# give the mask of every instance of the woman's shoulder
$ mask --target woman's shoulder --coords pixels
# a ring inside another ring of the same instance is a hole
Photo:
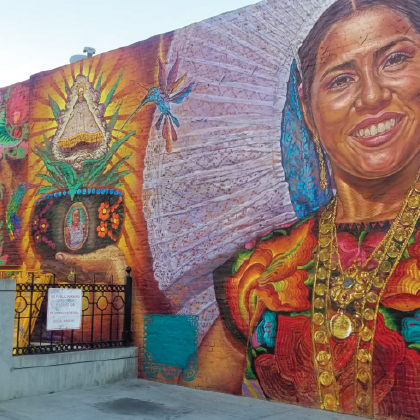
[[[235,333],[242,341],[246,343],[247,331],[253,310],[243,307],[243,302],[248,302],[250,295],[259,296],[259,300],[264,303],[265,307],[275,311],[284,311],[288,310],[298,312],[307,309],[308,303],[306,296],[308,292],[304,283],[308,276],[306,268],[310,266],[317,243],[317,214],[312,214],[305,218],[279,227],[259,238],[247,244],[234,255],[230,260],[213,272],[213,277],[217,301],[223,318],[229,329]],[[290,282],[285,281],[288,277],[295,279]],[[301,291],[296,295],[297,288]]]
[[[290,239],[295,238],[303,239],[304,236],[316,233],[318,224],[318,216],[319,212],[315,212],[301,219],[292,221],[277,227],[250,241],[243,246],[237,253],[239,255],[242,253],[251,253],[260,248],[273,248],[274,253],[277,248],[276,244],[280,244],[283,246],[294,246],[290,240]]]
[[[216,273],[222,273],[225,278],[227,274],[235,275],[246,261],[257,258],[262,253],[269,255],[269,259],[275,258],[280,254],[287,256],[305,249],[312,251],[316,244],[319,210],[302,219],[291,221],[266,232],[262,235],[247,242],[227,261],[220,268],[216,270]]]

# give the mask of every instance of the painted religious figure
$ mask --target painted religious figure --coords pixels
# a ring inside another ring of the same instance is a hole
[[[68,97],[65,110],[61,111],[58,120],[58,127],[55,135],[52,140],[52,148],[53,154],[56,159],[69,163],[78,171],[80,170],[83,162],[88,159],[97,159],[102,157],[106,154],[111,138],[111,134],[107,128],[106,122],[103,118],[105,110],[105,105],[99,103],[100,99],[100,93],[93,88],[88,78],[82,75],[78,75]]]
[[[68,248],[73,251],[80,249],[83,245],[87,237],[88,233],[87,213],[82,203],[75,203],[69,210],[67,216],[65,220],[64,235],[65,239],[65,243]]]
[[[338,0],[327,7],[302,44],[292,66],[282,136],[293,139],[305,132],[313,142],[313,150],[318,152],[320,190],[330,190],[333,198],[325,205],[293,225],[282,226],[260,239],[250,243],[230,262],[215,272],[215,284],[223,320],[230,331],[243,345],[246,361],[242,384],[242,394],[370,417],[401,419],[416,419],[420,412],[420,186],[420,3],[415,0]],[[292,112],[300,116],[300,126],[286,123]],[[297,104],[294,109],[289,104],[295,100]]]

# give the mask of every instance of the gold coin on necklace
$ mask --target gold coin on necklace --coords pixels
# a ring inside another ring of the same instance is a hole
[[[325,320],[325,318],[323,314],[319,313],[315,313],[313,317],[313,320],[314,324],[320,326],[324,324]]]
[[[320,232],[325,235],[329,233],[332,229],[333,228],[331,223],[325,223],[320,226]]]
[[[369,406],[370,402],[370,398],[368,394],[364,392],[358,396],[356,403],[357,401],[358,406],[359,406],[364,409],[365,409]]]
[[[327,387],[333,384],[334,379],[333,375],[329,372],[323,372],[320,376],[320,381],[322,385]]]
[[[372,292],[371,292],[367,294],[366,298],[369,303],[373,304],[377,302],[379,297],[376,293]]]
[[[319,296],[324,296],[326,292],[326,285],[321,283],[320,283],[316,285],[315,289],[315,293]]]
[[[407,235],[405,228],[401,226],[399,226],[395,231],[394,235],[394,239],[399,242],[403,242],[406,239]]]
[[[324,398],[323,408],[330,411],[336,411],[337,409],[338,404],[336,399],[334,395],[329,393],[325,395]]]
[[[317,298],[314,303],[315,308],[319,309],[323,309],[325,306],[325,304],[324,299],[320,298]]]
[[[391,258],[397,258],[399,254],[400,250],[398,248],[394,243],[393,245],[391,245],[387,251],[387,255]]]
[[[417,209],[419,207],[420,203],[420,197],[416,196],[412,196],[408,201],[408,207],[412,208],[413,209]]]
[[[320,261],[324,262],[328,261],[330,257],[330,253],[328,249],[324,249],[319,252],[318,257]]]
[[[402,216],[401,221],[401,223],[405,226],[409,226],[413,223],[414,219],[414,215],[411,213],[406,213]]]
[[[331,259],[331,261],[328,261],[324,263],[326,267],[327,268],[332,271],[336,271],[338,267],[338,264],[336,260]]]
[[[362,383],[365,384],[369,382],[371,378],[369,371],[363,368],[358,371],[357,376],[358,380]]]
[[[319,239],[319,244],[320,242],[321,247],[325,248],[326,247],[331,243],[331,238],[327,237],[328,236],[324,236]]]
[[[342,313],[339,313],[332,317],[330,324],[331,328],[331,332],[333,336],[339,339],[344,339],[348,338],[351,334],[353,329],[352,323],[350,317]]]
[[[362,363],[367,363],[371,361],[371,356],[368,352],[367,350],[362,348],[363,349],[359,349],[357,356],[358,360]]]
[[[392,269],[392,265],[388,260],[387,262],[386,260],[382,262],[380,266],[380,270],[384,273],[389,273]]]
[[[323,267],[319,267],[317,271],[317,275],[318,279],[323,280],[325,280],[327,278],[328,274],[327,270]]]
[[[371,330],[367,327],[365,326],[362,331],[361,333],[361,337],[363,341],[367,342],[371,340],[373,338],[373,334]]]
[[[326,351],[320,351],[317,356],[317,361],[320,365],[324,366],[330,361],[331,357]]]
[[[370,308],[366,308],[363,314],[365,320],[369,321],[373,321],[375,317],[375,312]]]
[[[379,276],[376,276],[372,282],[375,288],[381,289],[384,285],[385,284],[384,279]]]
[[[327,341],[327,336],[325,332],[323,331],[317,331],[315,334],[315,341],[319,344],[325,344]]]
[[[372,256],[374,260],[379,261],[382,259],[383,255],[383,251],[379,249],[380,250],[376,250]]]

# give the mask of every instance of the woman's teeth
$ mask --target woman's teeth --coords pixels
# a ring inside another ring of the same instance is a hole
[[[378,134],[382,134],[392,129],[396,124],[396,119],[394,118],[390,118],[392,119],[386,120],[378,124],[372,124],[371,126],[361,129],[353,135],[356,136],[354,137],[361,138],[371,137]]]

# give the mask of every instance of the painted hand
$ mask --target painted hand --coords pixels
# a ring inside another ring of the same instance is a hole
[[[107,281],[112,282],[115,284],[125,284],[126,268],[127,266],[123,252],[116,245],[110,245],[106,247],[87,254],[76,255],[63,252],[58,252],[55,257],[57,261],[59,261],[69,265],[81,268],[83,272],[87,273],[92,272],[101,273],[105,273]]]

